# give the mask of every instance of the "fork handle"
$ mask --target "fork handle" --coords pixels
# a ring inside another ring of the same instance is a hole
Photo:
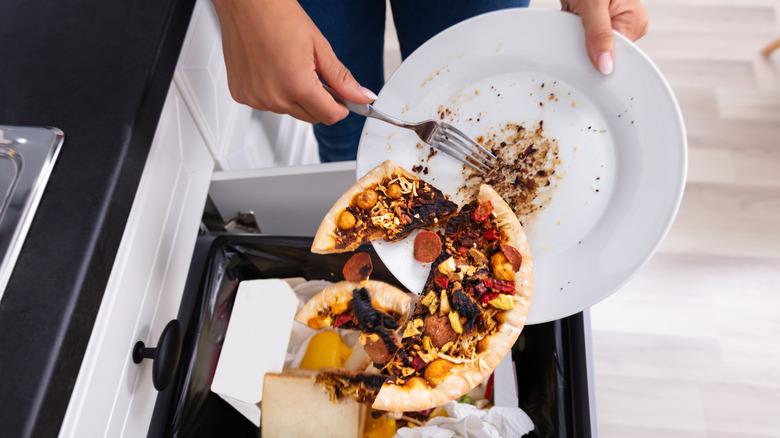
[[[343,104],[352,112],[368,117],[371,109],[371,106],[367,104],[357,104],[349,101],[344,98],[329,86],[323,83],[323,86],[331,95],[336,101]]]
[[[357,104],[347,100],[326,84],[323,83],[323,86],[337,102],[344,104],[350,111],[366,117],[374,118],[402,127],[406,127],[407,123],[392,117],[376,109],[370,104]]]

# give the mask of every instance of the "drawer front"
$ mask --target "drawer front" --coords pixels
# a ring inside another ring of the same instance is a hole
[[[215,172],[209,192],[210,197],[220,214],[225,220],[234,217],[240,212],[252,211],[256,217],[261,233],[273,235],[314,236],[323,218],[338,198],[356,182],[355,161],[333,163],[240,171]]]
[[[131,357],[132,346],[139,340],[154,348],[165,324],[176,317],[214,165],[211,157],[176,87],[171,87],[139,186],[85,356],[61,430],[61,436],[72,437],[137,437],[146,435],[157,393],[152,384],[150,360],[136,366]]]

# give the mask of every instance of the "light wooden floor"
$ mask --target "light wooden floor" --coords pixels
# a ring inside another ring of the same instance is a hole
[[[592,309],[594,353],[599,427],[601,437],[780,437],[780,51],[765,59],[759,50],[780,36],[780,0],[645,0],[650,19],[650,33],[638,43],[667,77],[679,100],[688,131],[690,159],[688,183],[679,216],[657,255],[628,285]]]
[[[592,317],[598,420],[601,437],[710,437],[780,437],[780,49],[767,59],[760,55],[760,49],[780,36],[780,0],[644,0],[650,17],[650,33],[637,44],[654,60],[669,81],[681,105],[689,137],[690,155],[689,178],[681,210],[672,230],[655,257],[622,290],[592,308]],[[392,71],[398,63],[397,45],[389,35],[387,72]],[[559,8],[558,0],[532,0],[532,7]]]

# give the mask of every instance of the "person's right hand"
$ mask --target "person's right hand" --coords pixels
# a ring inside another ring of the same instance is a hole
[[[347,100],[361,104],[371,103],[377,97],[369,90],[360,86],[349,71],[337,58],[330,45],[305,12],[295,0],[212,0],[219,17],[229,88],[234,100],[257,109],[290,115],[305,122],[332,124],[346,117],[348,113],[346,107],[336,102],[322,86],[319,77]]]

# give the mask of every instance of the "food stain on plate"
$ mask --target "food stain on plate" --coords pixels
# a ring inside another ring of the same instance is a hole
[[[511,123],[492,129],[482,136],[477,137],[476,141],[496,156],[497,164],[486,174],[482,174],[464,165],[465,182],[458,190],[458,195],[467,198],[472,197],[479,189],[480,184],[490,184],[506,200],[522,223],[526,223],[534,213],[543,209],[548,205],[561,176],[558,140],[545,136],[543,129],[543,120],[538,125],[527,127],[521,124]]]

